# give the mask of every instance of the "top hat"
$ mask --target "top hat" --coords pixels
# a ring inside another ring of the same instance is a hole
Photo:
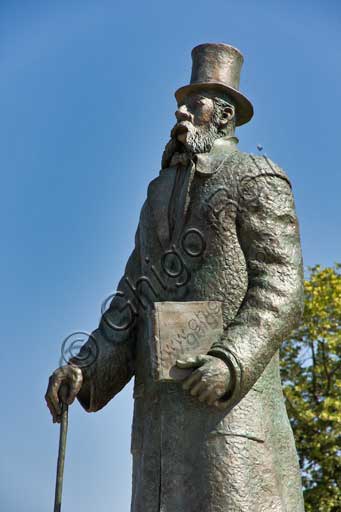
[[[250,101],[239,90],[240,73],[243,62],[243,56],[239,50],[229,45],[212,43],[207,43],[195,47],[192,51],[192,72],[190,84],[184,86],[178,89],[175,94],[178,104],[189,93],[197,91],[201,89],[212,89],[224,92],[233,100],[236,110],[236,125],[238,126],[246,123],[253,117],[253,107]]]

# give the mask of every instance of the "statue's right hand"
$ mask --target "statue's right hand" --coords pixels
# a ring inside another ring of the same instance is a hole
[[[167,168],[170,164],[172,157],[176,151],[179,151],[179,147],[180,145],[176,139],[175,138],[171,138],[167,144],[163,152],[161,165],[162,169]]]
[[[53,423],[60,423],[62,410],[62,401],[68,405],[71,405],[81,389],[83,381],[82,369],[72,365],[65,365],[55,370],[49,379],[48,387],[45,395],[45,399],[53,419]],[[67,391],[64,396],[63,390]]]

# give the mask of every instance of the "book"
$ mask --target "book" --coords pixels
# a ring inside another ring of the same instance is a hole
[[[176,366],[176,360],[206,354],[214,342],[220,339],[223,332],[222,303],[217,301],[193,301],[191,302],[156,302],[151,313],[150,321],[150,343],[153,377],[155,381],[180,381],[192,373],[193,368],[181,369]]]

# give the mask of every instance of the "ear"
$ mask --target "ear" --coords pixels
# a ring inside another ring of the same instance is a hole
[[[235,111],[234,106],[230,105],[227,105],[223,110],[220,122],[220,127],[223,128],[228,124],[229,124],[231,120],[235,117]]]

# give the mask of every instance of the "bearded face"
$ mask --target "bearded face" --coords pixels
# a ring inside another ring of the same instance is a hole
[[[211,94],[202,92],[188,95],[185,99],[176,112],[177,123],[173,128],[171,132],[172,139],[183,145],[182,150],[193,154],[200,153],[209,152],[215,140],[227,134],[227,128],[234,129],[234,111],[233,106],[221,99],[215,97]]]
[[[171,136],[183,144],[185,151],[193,154],[209,152],[214,142],[218,138],[219,132],[217,124],[212,122],[202,126],[196,126],[189,121],[182,121],[175,125],[171,133]]]

